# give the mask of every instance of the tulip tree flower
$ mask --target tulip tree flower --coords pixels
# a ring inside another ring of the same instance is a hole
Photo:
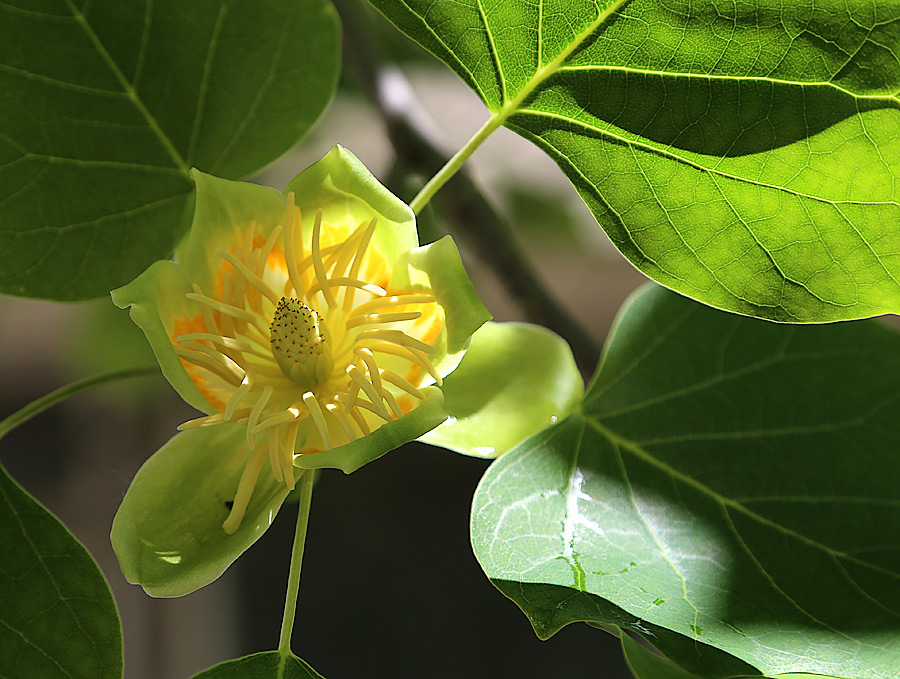
[[[546,398],[531,398],[531,411],[509,418],[509,387],[472,388],[472,375],[462,381],[454,399],[467,417],[447,417],[441,386],[463,358],[472,336],[491,317],[474,292],[450,237],[419,248],[413,212],[377,182],[351,153],[338,147],[293,180],[282,194],[264,187],[225,180],[193,171],[197,194],[193,224],[174,261],[158,261],[131,283],[113,292],[113,299],[144,331],[167,379],[187,402],[205,414],[181,424],[179,433],[145,463],[131,484],[113,524],[112,541],[126,578],[156,596],[180,596],[211,582],[265,531],[302,474],[330,466],[349,473],[395,448],[439,428],[435,443],[471,454],[504,452],[478,436],[496,419],[510,420],[501,448],[509,448],[509,433],[545,425],[574,404],[583,387],[569,355],[562,388],[541,388]],[[524,328],[493,329],[479,346],[501,358],[503,345],[520,336]],[[534,367],[518,368],[499,358],[500,371],[534,375]],[[556,364],[539,371],[542,377],[560,372]],[[553,335],[555,350],[565,344]]]

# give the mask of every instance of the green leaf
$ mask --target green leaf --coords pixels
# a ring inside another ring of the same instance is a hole
[[[620,630],[629,630],[646,638],[662,653],[683,668],[709,679],[754,675],[759,673],[753,667],[733,656],[699,641],[689,639],[675,632],[642,619],[598,596],[562,586],[498,580],[493,580],[493,584],[506,596],[516,603],[527,616],[539,638],[546,641],[566,625],[576,622],[585,622],[619,638],[624,636]]]
[[[405,0],[371,0],[398,27],[451,66],[480,96],[492,114],[483,134],[504,124],[541,147],[559,164],[618,248],[641,270],[664,285],[716,307],[779,321],[832,321],[900,311],[900,229],[900,204],[895,190],[900,174],[900,9],[896,3],[786,3],[779,0],[649,0],[512,2]]]
[[[637,679],[697,679],[697,675],[686,671],[665,659],[626,635],[622,635],[622,645],[624,654],[630,669]]]
[[[868,679],[894,678],[900,662],[900,503],[897,499],[900,375],[900,336],[874,321],[811,327],[785,327],[716,312],[654,286],[638,293],[621,312],[598,373],[577,413],[498,460],[484,477],[473,504],[472,533],[476,555],[491,579],[562,587],[599,596],[650,623],[729,652],[766,673],[802,672]]]
[[[234,534],[227,534],[221,526],[227,517],[246,462],[245,427],[236,423],[180,432],[148,459],[135,476],[119,508],[112,525],[111,540],[123,574],[130,583],[141,585],[148,594],[159,597],[176,597],[190,593],[216,580],[271,524],[289,491],[285,484],[276,482],[271,474],[260,474],[242,522]]]
[[[292,654],[284,657],[277,651],[259,653],[221,663],[196,675],[191,679],[325,679],[306,663]]]
[[[697,675],[684,670],[665,658],[656,654],[627,635],[622,634],[622,650],[625,654],[625,659],[632,673],[638,679],[697,679]]]
[[[333,94],[339,65],[339,29],[336,15],[327,0],[254,0],[124,3],[111,0],[66,0],[56,3],[5,2],[0,9],[0,210],[0,291],[21,296],[74,300],[100,296],[133,278],[152,261],[168,257],[190,220],[194,192],[188,172],[192,166],[227,177],[246,176],[280,156],[313,124]]]
[[[470,345],[460,366],[443,381],[444,409],[450,417],[448,421],[420,438],[420,440],[465,454],[486,457],[496,457],[508,451],[527,438],[568,415],[583,394],[583,381],[567,343],[553,332],[539,326],[520,323],[485,323],[472,337]]]
[[[123,658],[121,627],[114,600],[107,584],[96,563],[85,549],[59,521],[19,486],[0,465],[0,542],[3,546],[3,555],[0,561],[0,662],[4,679],[79,679],[116,679],[122,676]]]

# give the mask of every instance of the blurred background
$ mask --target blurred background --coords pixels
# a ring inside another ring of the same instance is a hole
[[[476,486],[488,463],[419,444],[410,444],[349,476],[331,470],[322,474],[314,495],[292,648],[328,679],[367,677],[628,677],[617,639],[584,624],[570,626],[545,643],[538,640],[524,615],[489,584],[473,556],[468,536],[469,505]],[[109,527],[122,495],[140,464],[175,433],[176,425],[195,415],[159,375],[96,388],[44,413],[0,441],[0,461],[86,545],[110,581],[123,621],[128,679],[182,679],[217,662],[277,646],[296,505],[286,505],[270,530],[219,581],[185,598],[154,600],[123,579],[109,543]],[[529,265],[560,307],[573,315],[599,346],[622,302],[644,279],[618,254],[555,164],[537,148],[502,128],[477,151],[466,167],[499,214],[512,225]],[[0,297],[0,418],[69,381],[112,369],[155,362],[140,332],[108,300],[68,305]],[[279,189],[337,142],[349,149],[407,201],[411,184],[396,174],[395,156],[381,115],[366,94],[365,80],[347,69],[335,100],[311,134],[283,158],[250,180]],[[449,154],[462,146],[489,116],[484,106],[457,76],[379,21],[369,26],[402,68],[415,98],[409,108]],[[475,287],[496,320],[525,320],[529,300],[512,297],[495,275],[496,264],[460,232],[456,239]],[[426,233],[455,229],[438,213],[427,215]],[[402,77],[392,85],[402,106],[407,81]]]

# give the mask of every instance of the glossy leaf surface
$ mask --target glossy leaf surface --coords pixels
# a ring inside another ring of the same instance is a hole
[[[302,660],[293,655],[283,656],[277,651],[259,653],[219,664],[194,676],[193,679],[323,679],[323,677]]]
[[[505,124],[542,148],[559,164],[618,248],[642,271],[667,286],[716,307],[774,320],[809,322],[859,318],[900,310],[900,209],[897,192],[900,162],[900,6],[893,2],[782,2],[778,0],[652,0],[505,2],[478,0],[438,3],[427,0],[371,0],[402,31],[444,60],[477,92],[493,115],[491,125]]]
[[[900,663],[900,507],[895,489],[900,467],[896,449],[900,428],[900,336],[874,321],[815,327],[786,327],[713,311],[655,286],[638,293],[622,311],[600,367],[578,413],[521,445],[489,468],[474,501],[472,532],[476,554],[491,579],[564,588],[596,595],[651,624],[730,652],[766,674],[797,672],[875,679],[893,678]]]
[[[0,561],[0,673],[6,679],[57,679],[116,679],[122,676],[122,639],[120,621],[111,592],[95,561],[75,538],[58,520],[27,493],[0,468],[0,543],[4,546]]]
[[[240,177],[255,171],[284,153],[313,123],[332,96],[338,70],[339,31],[335,12],[325,0],[291,2],[237,0],[182,3],[170,0],[142,3],[70,0],[39,3],[18,0],[0,5],[0,253],[0,291],[15,295],[70,300],[101,296],[132,278],[154,260],[167,258],[189,223],[193,204],[192,165],[221,176]]]

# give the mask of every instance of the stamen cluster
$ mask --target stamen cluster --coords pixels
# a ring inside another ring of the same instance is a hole
[[[246,425],[246,464],[224,529],[232,534],[239,526],[267,458],[275,480],[295,487],[294,456],[332,448],[353,441],[402,416],[425,398],[419,388],[427,381],[442,382],[429,357],[436,352],[431,343],[442,325],[441,312],[429,291],[388,291],[370,281],[391,279],[388,264],[372,244],[376,219],[350,230],[342,225],[324,225],[321,209],[315,216],[309,250],[305,251],[300,210],[288,194],[285,223],[261,238],[254,222],[231,251],[216,250],[223,263],[215,293],[196,286],[187,297],[197,303],[202,316],[201,331],[175,336],[175,350],[195,383],[220,412],[186,422],[179,428],[186,429],[235,422]]]

